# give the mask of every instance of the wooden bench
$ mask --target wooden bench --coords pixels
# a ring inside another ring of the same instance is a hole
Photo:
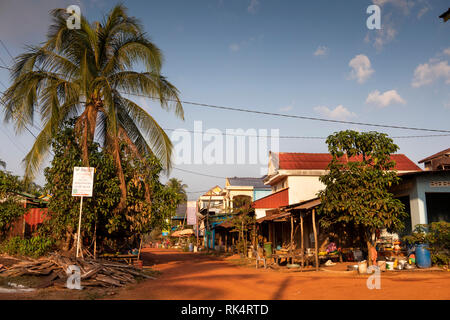
[[[124,260],[127,264],[133,264],[133,261],[138,259],[138,256],[133,254],[124,254],[120,255],[101,255],[101,258],[114,261],[120,261]]]

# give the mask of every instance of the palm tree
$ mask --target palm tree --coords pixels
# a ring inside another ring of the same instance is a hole
[[[167,186],[173,190],[178,194],[181,196],[181,200],[184,202],[187,201],[187,197],[186,188],[189,187],[181,182],[183,181],[176,178],[172,178],[167,182]]]
[[[66,22],[69,17],[65,9],[52,9],[53,22],[49,29],[46,42],[39,46],[29,46],[27,52],[17,57],[12,72],[13,85],[5,92],[3,99],[5,106],[5,122],[14,119],[16,128],[19,132],[29,124],[33,124],[33,118],[36,113],[40,114],[43,126],[31,149],[24,159],[26,179],[32,179],[51,147],[51,139],[64,121],[75,116],[77,120],[75,126],[78,141],[82,147],[82,155],[83,165],[89,166],[88,148],[96,137],[103,145],[104,149],[114,157],[121,186],[121,199],[118,209],[124,209],[126,202],[126,186],[120,158],[120,146],[123,141],[129,152],[141,158],[153,153],[159,158],[165,169],[169,169],[172,149],[171,141],[153,117],[139,105],[127,97],[124,93],[156,98],[163,109],[173,110],[178,117],[184,119],[184,112],[178,96],[178,90],[161,74],[162,60],[162,53],[143,31],[141,23],[136,18],[127,16],[127,8],[117,4],[101,22],[90,23],[81,15],[81,29],[69,29]],[[135,71],[140,67],[143,71]]]

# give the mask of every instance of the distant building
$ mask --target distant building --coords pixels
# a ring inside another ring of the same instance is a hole
[[[240,197],[244,196],[249,197],[251,201],[257,200],[271,193],[271,187],[264,184],[265,176],[260,178],[248,177],[234,177],[226,179],[225,188],[224,187],[226,203],[229,208],[233,208],[233,201],[236,197]]]
[[[423,163],[425,168],[423,169],[426,170],[450,170],[450,148],[447,149],[426,158],[419,161],[419,163]]]
[[[424,164],[424,171],[399,174],[401,178],[401,183],[391,189],[395,196],[403,202],[407,211],[410,215],[410,225],[408,220],[406,232],[410,232],[417,224],[428,224],[432,222],[443,221],[450,221],[450,148],[418,161]]]
[[[319,191],[326,187],[320,182],[319,178],[327,173],[327,167],[332,159],[332,155],[328,153],[286,153],[282,152],[278,153],[270,152],[269,157],[268,174],[264,181],[266,185],[271,186],[272,190],[271,194],[256,201],[253,204],[258,218],[264,217],[266,213],[278,208],[285,206],[292,205],[308,200],[314,199]],[[394,169],[401,173],[405,173],[422,171],[416,164],[403,154],[392,154],[391,159],[396,162]],[[355,157],[354,159],[343,157],[341,161],[361,161],[360,157]]]

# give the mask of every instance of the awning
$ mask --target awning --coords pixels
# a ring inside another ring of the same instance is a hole
[[[312,199],[304,201],[291,205],[282,209],[285,211],[298,210],[308,210],[317,206],[320,205],[321,201],[319,198],[315,198],[313,199]]]
[[[178,237],[194,235],[195,234],[194,230],[190,229],[183,229],[185,230],[180,230],[176,231],[171,234],[172,237]]]
[[[261,223],[264,221],[276,221],[276,220],[284,218],[291,215],[291,212],[284,212],[282,213],[276,214],[268,216],[263,217],[256,220],[257,223]]]

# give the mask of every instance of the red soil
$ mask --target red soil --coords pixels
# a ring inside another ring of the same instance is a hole
[[[173,300],[190,299],[195,300],[234,299],[241,300],[252,299],[261,300],[284,299],[412,299],[450,299],[450,272],[385,272],[381,274],[381,289],[368,289],[366,283],[368,275],[351,274],[343,272],[283,272],[266,269],[257,269],[233,264],[231,259],[221,259],[194,253],[187,253],[174,250],[148,248],[143,251],[144,265],[151,265],[153,269],[161,271],[161,275],[155,280],[148,280],[118,292],[112,299],[150,299]]]

